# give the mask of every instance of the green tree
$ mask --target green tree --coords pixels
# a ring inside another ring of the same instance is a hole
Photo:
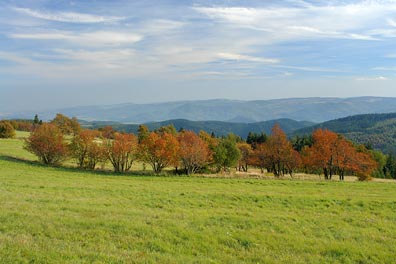
[[[39,118],[37,114],[35,114],[33,122],[34,125],[39,125],[40,123],[40,122]]]
[[[61,130],[63,134],[70,134],[77,135],[81,130],[80,124],[78,122],[77,118],[74,117],[70,119],[70,118],[62,114],[58,113],[55,118],[50,122],[55,125]]]
[[[145,139],[147,138],[150,133],[150,132],[147,126],[142,124],[143,125],[139,125],[138,130],[138,142],[140,143]]]
[[[163,126],[155,130],[156,133],[162,134],[166,133],[171,134],[175,136],[177,135],[177,131],[173,124],[170,124],[166,126]]]
[[[229,168],[237,165],[238,161],[239,160],[241,155],[240,151],[237,146],[237,144],[234,138],[232,137],[228,137],[226,138],[220,139],[220,140],[216,147],[215,148],[213,158],[218,170],[219,171],[223,170],[224,171],[229,171]]]
[[[393,154],[389,154],[391,155],[388,155],[384,169],[384,172],[387,178],[392,178],[396,179],[396,159],[394,155]]]

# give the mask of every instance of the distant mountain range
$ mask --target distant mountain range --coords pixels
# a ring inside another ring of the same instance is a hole
[[[283,118],[304,121],[309,121],[317,123],[352,115],[374,113],[383,113],[396,112],[396,98],[370,97],[357,97],[353,98],[301,98],[247,101],[223,100],[183,101],[175,102],[144,104],[125,104],[102,106],[86,106],[60,109],[39,113],[40,118],[44,120],[52,119],[56,113],[62,113],[68,116],[90,121],[97,120],[113,121],[125,123],[132,123],[136,124],[176,119],[185,119],[193,121],[220,121],[238,123],[252,123]],[[12,113],[6,115],[0,116],[0,118],[32,118],[36,112]]]

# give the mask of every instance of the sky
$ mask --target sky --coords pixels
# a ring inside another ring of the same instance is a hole
[[[49,0],[0,0],[0,113],[19,110],[62,108],[81,105],[93,105],[127,103],[140,103],[221,98],[242,100],[305,97],[396,96],[396,0],[360,1],[314,1],[292,0],[281,1],[187,0],[140,1],[114,0],[71,1]]]

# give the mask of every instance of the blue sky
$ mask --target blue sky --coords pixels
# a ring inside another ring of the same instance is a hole
[[[0,0],[0,112],[9,111],[100,104],[109,104],[131,102],[139,103],[217,98],[224,98],[248,100],[293,97],[333,96],[344,97],[369,95],[376,96],[396,96],[396,1],[304,1],[300,0],[278,1],[187,1],[119,1]]]

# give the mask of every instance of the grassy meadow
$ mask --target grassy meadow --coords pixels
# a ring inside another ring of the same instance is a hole
[[[328,182],[317,180],[284,180],[241,178],[207,178],[203,177],[115,175],[111,173],[81,171],[67,167],[48,167],[38,164],[35,157],[22,149],[24,134],[18,132],[17,139],[0,139],[0,263],[287,263],[394,263],[396,244],[396,184],[392,182]]]

